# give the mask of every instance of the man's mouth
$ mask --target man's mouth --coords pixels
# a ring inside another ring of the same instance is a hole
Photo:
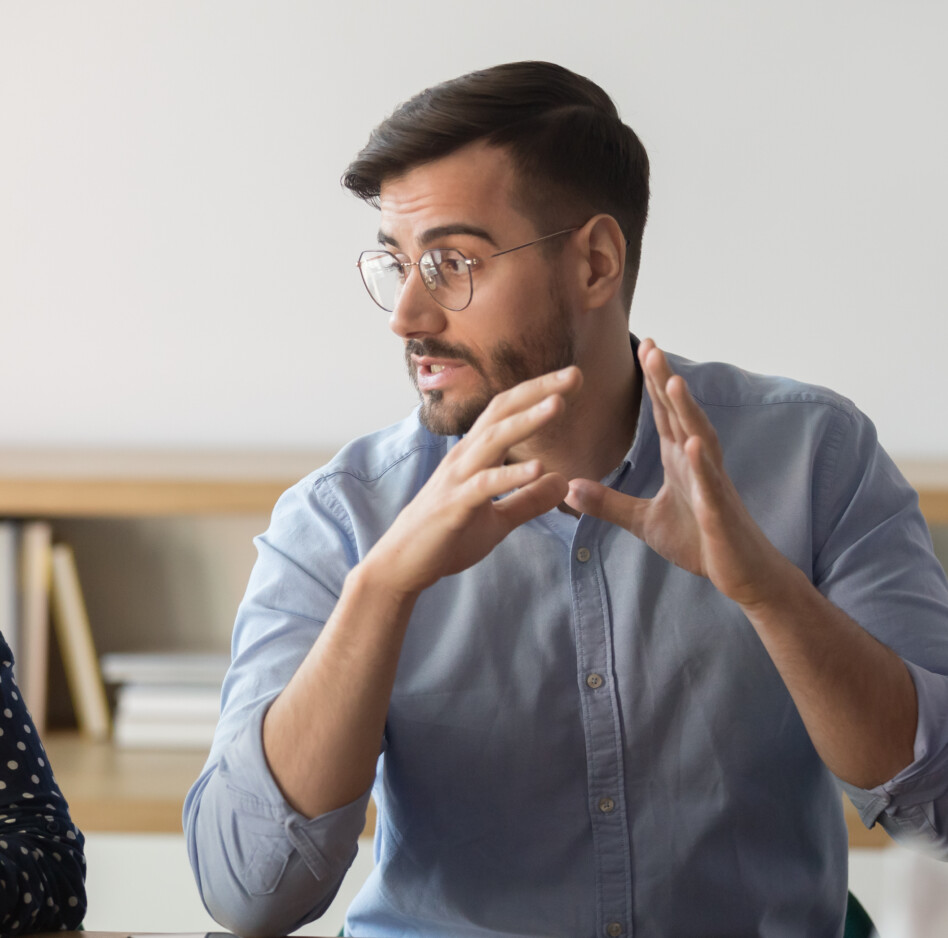
[[[471,371],[481,373],[477,360],[466,348],[432,340],[411,340],[406,343],[405,354],[411,380],[420,393],[439,395],[451,388],[466,386],[471,377]]]
[[[419,390],[423,392],[432,391],[442,391],[454,384],[459,374],[467,369],[467,363],[461,360],[449,359],[432,360],[425,357],[413,357],[413,376]]]

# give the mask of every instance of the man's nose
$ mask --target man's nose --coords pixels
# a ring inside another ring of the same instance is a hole
[[[412,266],[408,271],[405,281],[397,296],[394,309],[390,314],[389,325],[393,332],[404,339],[419,334],[436,334],[442,331],[446,325],[445,309],[435,300],[425,285],[417,266]]]

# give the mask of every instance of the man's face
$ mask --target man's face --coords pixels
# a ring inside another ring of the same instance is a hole
[[[514,171],[504,150],[476,144],[383,183],[380,195],[381,216],[380,245],[415,262],[426,248],[452,248],[484,262],[473,269],[473,298],[465,310],[451,311],[439,305],[421,281],[417,268],[411,268],[389,324],[403,338],[409,375],[421,398],[420,419],[431,432],[450,436],[466,433],[494,395],[527,379],[574,363],[571,312],[558,277],[558,265],[544,254],[539,245],[493,259],[489,255],[551,233],[537,230],[532,222],[513,208]]]

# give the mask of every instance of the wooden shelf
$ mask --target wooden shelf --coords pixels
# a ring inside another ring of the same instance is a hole
[[[202,751],[168,751],[121,749],[110,744],[87,742],[74,733],[53,732],[45,735],[44,742],[56,779],[68,802],[73,821],[84,831],[163,832],[182,832],[181,814],[185,795],[200,773],[208,754]]]
[[[181,515],[269,513],[282,491],[332,458],[329,452],[165,451],[129,451],[48,449],[44,450],[0,450],[0,517],[136,517]],[[898,461],[901,469],[919,492],[922,512],[930,524],[948,524],[948,460],[905,460]]]
[[[45,733],[44,744],[57,781],[69,805],[72,819],[83,832],[146,832],[181,833],[183,804],[187,792],[202,770],[207,757],[206,751],[120,749],[107,742],[88,742],[72,732]],[[364,834],[369,836],[375,830],[375,805],[370,801]]]
[[[855,808],[847,796],[843,795],[844,815],[848,831],[849,848],[883,848],[891,846],[895,843],[878,822],[872,829],[867,829],[862,822]]]
[[[908,481],[918,490],[921,511],[930,525],[948,524],[948,460],[919,460],[903,459],[896,462]]]
[[[0,450],[0,517],[138,517],[180,515],[269,513],[280,494],[305,475],[327,462],[331,454],[324,452],[254,452],[84,451],[50,450]]]

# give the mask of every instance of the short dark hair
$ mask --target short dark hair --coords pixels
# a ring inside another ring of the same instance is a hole
[[[402,104],[372,132],[368,142],[343,173],[342,185],[377,208],[382,183],[479,140],[503,148],[511,155],[519,181],[517,197],[528,217],[549,230],[581,223],[596,213],[608,213],[615,218],[628,241],[624,295],[630,304],[637,276],[649,198],[649,165],[646,151],[633,130],[623,123],[611,98],[595,83],[557,64],[529,61],[505,64],[470,73],[427,89]]]

